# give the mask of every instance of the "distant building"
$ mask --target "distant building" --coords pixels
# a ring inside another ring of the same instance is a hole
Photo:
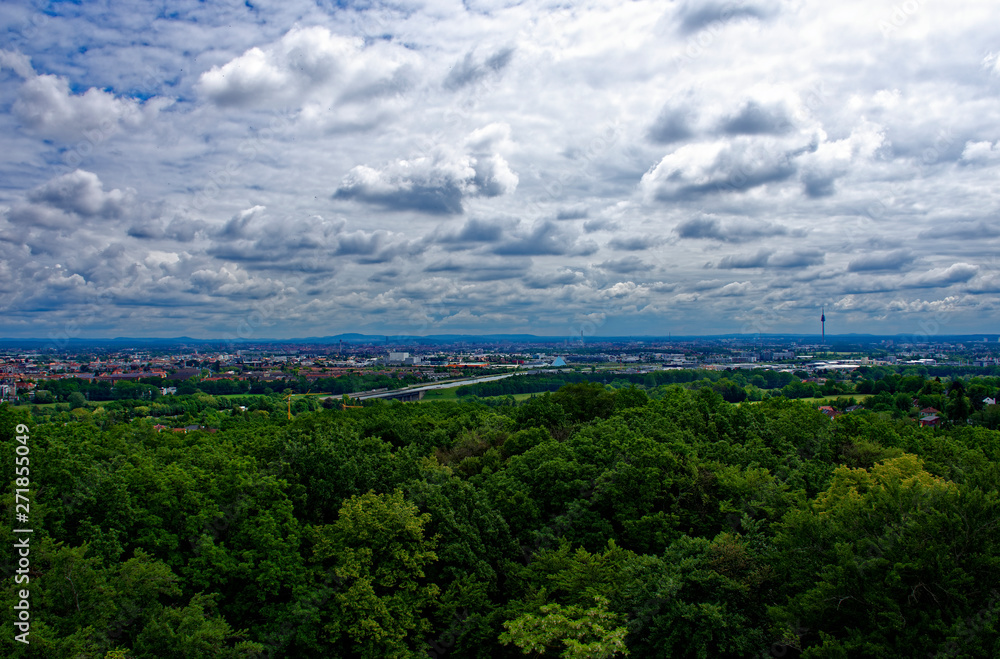
[[[820,406],[819,411],[831,418],[834,418],[838,416],[843,413],[836,410],[831,406]]]
[[[407,352],[389,352],[388,361],[390,363],[403,363],[411,355]]]
[[[921,427],[937,427],[940,425],[942,418],[936,415],[930,415],[921,417],[919,422]]]

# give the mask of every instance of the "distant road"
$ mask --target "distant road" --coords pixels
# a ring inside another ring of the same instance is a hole
[[[391,398],[406,394],[415,394],[432,390],[452,388],[464,385],[499,380],[518,375],[528,374],[535,371],[526,371],[456,380],[428,385],[424,385],[386,391],[371,391],[348,394],[351,399],[366,400],[380,398]],[[339,398],[334,395],[330,398]]]

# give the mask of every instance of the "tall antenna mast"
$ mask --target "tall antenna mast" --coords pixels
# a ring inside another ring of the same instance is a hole
[[[825,344],[825,305],[823,305],[821,313],[821,319],[822,343]]]

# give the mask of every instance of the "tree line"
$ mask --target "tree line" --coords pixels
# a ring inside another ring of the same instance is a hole
[[[150,420],[32,417],[27,409],[0,405],[4,477],[13,478],[15,426],[29,424],[32,444],[32,644],[15,644],[10,615],[0,621],[6,656],[126,658],[199,657],[518,657],[533,653],[566,657],[769,657],[1000,656],[1000,527],[1000,432],[964,422],[924,428],[906,415],[863,409],[831,419],[807,403],[778,396],[733,405],[711,386],[619,386],[581,380],[513,405],[491,406],[476,398],[424,404],[372,403],[362,408],[301,410],[292,420],[278,407],[230,413],[219,432],[158,433]],[[9,552],[0,604],[9,612],[19,596]],[[12,515],[14,494],[5,487],[4,500]]]

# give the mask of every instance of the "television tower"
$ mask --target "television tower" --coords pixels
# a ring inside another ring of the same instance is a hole
[[[823,305],[821,313],[821,321],[822,343],[825,344],[825,305]]]

